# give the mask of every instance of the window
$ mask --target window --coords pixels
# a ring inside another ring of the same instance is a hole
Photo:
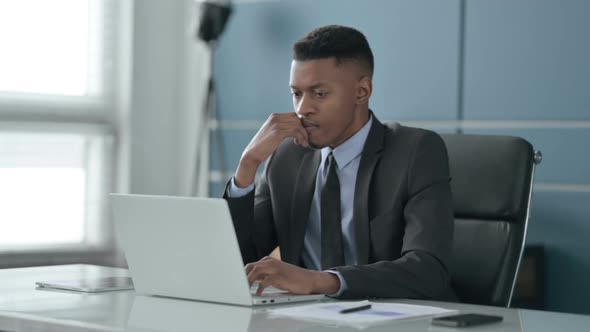
[[[0,0],[0,39],[2,43],[2,57],[0,61],[0,91],[5,92],[73,96],[86,96],[99,94],[102,40],[102,11],[101,1],[93,0]]]
[[[114,138],[116,113],[116,84],[117,44],[116,40],[118,0],[0,0],[0,206],[0,252],[54,248],[86,248],[104,245],[109,237],[105,210],[106,194],[113,190],[112,175],[115,146]]]
[[[93,134],[91,128],[78,132],[67,132],[68,128],[62,128],[62,132],[43,132],[31,130],[13,130],[19,126],[13,123],[9,130],[0,131],[0,201],[3,207],[0,212],[0,248],[30,248],[51,246],[78,245],[100,241],[89,230],[96,221],[91,219],[102,217],[101,207],[104,203],[102,198],[104,189],[109,184],[101,182],[110,176],[102,165],[105,159],[102,153],[111,150],[106,133],[97,132]]]

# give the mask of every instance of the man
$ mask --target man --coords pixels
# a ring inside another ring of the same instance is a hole
[[[449,265],[453,228],[453,217],[447,153],[444,143],[438,135],[430,131],[394,125],[382,125],[367,107],[372,92],[373,54],[363,34],[352,28],[340,26],[326,26],[313,31],[294,44],[290,78],[290,84],[295,112],[271,114],[244,151],[235,174],[228,184],[224,197],[229,204],[250,284],[259,281],[258,294],[270,285],[297,294],[319,293],[344,298],[421,298],[453,301],[455,297],[450,287]],[[254,190],[254,181],[257,169],[267,159],[265,170]],[[267,256],[278,244],[282,261]]]

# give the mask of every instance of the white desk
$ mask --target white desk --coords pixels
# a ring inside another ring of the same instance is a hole
[[[66,265],[59,266],[24,268],[0,270],[0,331],[197,331],[278,331],[282,332],[297,331],[335,331],[337,326],[300,321],[284,318],[270,318],[264,309],[253,309],[244,307],[151,297],[138,296],[132,291],[86,294],[68,292],[36,290],[34,282],[44,280],[60,280],[75,279],[81,276],[128,276],[128,270],[88,265]],[[395,302],[423,304],[459,310],[463,312],[472,312],[502,315],[504,319],[503,323],[467,329],[467,331],[559,331],[586,331],[590,325],[590,316],[528,310],[491,307],[427,301],[400,300]],[[373,327],[362,331],[425,331],[436,332],[455,331],[455,329],[431,326],[429,318],[410,321],[403,321]],[[358,331],[351,327],[338,327],[338,331]]]

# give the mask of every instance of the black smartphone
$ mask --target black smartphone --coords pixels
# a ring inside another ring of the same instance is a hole
[[[453,327],[463,327],[480,325],[493,323],[496,322],[501,322],[504,318],[501,316],[487,315],[470,313],[468,314],[460,314],[454,315],[435,318],[432,320],[432,324],[435,325]]]

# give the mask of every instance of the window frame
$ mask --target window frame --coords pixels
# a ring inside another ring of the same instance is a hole
[[[101,203],[93,216],[89,217],[89,206],[86,207],[86,214],[84,240],[83,244],[59,245],[41,245],[26,249],[10,250],[0,249],[0,268],[5,267],[27,266],[84,262],[113,263],[112,259],[106,259],[118,251],[115,247],[114,232],[107,202],[109,193],[127,185],[119,183],[118,172],[121,168],[119,164],[124,116],[126,86],[127,73],[119,68],[128,70],[130,51],[124,46],[130,43],[131,19],[133,0],[89,0],[92,6],[99,3],[102,22],[98,22],[102,29],[95,46],[100,48],[100,62],[98,93],[84,96],[68,96],[24,93],[0,92],[0,130],[8,132],[61,133],[71,133],[100,137],[104,142],[102,150],[94,158],[103,158],[97,178],[87,180],[96,181],[94,189],[87,187],[87,196],[98,189]]]

